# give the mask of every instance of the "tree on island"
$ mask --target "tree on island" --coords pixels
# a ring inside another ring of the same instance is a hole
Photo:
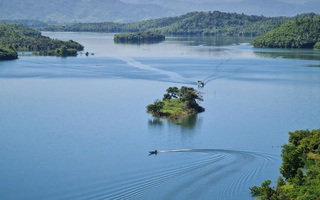
[[[117,43],[135,44],[150,43],[156,43],[161,42],[165,40],[165,36],[161,34],[155,32],[147,31],[143,31],[145,32],[131,33],[127,33],[115,34],[114,37],[114,42]]]
[[[164,95],[162,100],[155,100],[154,103],[147,106],[147,112],[152,114],[153,116],[160,117],[168,117],[173,118],[182,117],[191,114],[203,112],[205,109],[198,104],[198,101],[203,101],[201,93],[193,88],[184,86],[179,89],[176,87],[169,87]]]

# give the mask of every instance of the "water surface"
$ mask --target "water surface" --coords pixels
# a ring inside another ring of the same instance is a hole
[[[54,33],[46,32],[45,35],[61,39],[72,39],[85,45],[87,51],[95,55],[62,58],[21,55],[19,60],[0,62],[0,159],[1,179],[0,199],[252,199],[248,188],[260,184],[267,179],[276,180],[279,175],[281,145],[287,142],[289,131],[319,128],[320,116],[320,67],[319,52],[310,50],[284,50],[254,49],[249,44],[251,38],[220,38],[172,37],[161,43],[149,45],[115,45],[111,34],[83,33]],[[178,120],[156,119],[146,113],[146,106],[161,97],[168,87],[184,85],[196,88],[203,92],[205,101],[200,103],[207,110],[203,113]],[[204,88],[197,88],[196,84],[197,80],[203,80],[206,84]],[[155,156],[148,156],[148,151],[158,149],[159,153]]]

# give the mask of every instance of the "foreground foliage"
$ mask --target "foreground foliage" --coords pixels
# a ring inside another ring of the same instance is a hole
[[[78,43],[71,40],[67,41],[63,41],[55,39],[50,38],[45,36],[42,36],[41,32],[31,28],[25,27],[21,25],[11,24],[0,24],[0,45],[16,51],[30,51],[39,53],[41,55],[45,55],[68,56],[73,56],[77,55],[77,51],[81,51],[84,47]]]
[[[154,103],[147,106],[147,112],[150,113],[154,116],[159,117],[168,117],[175,118],[182,117],[187,115],[202,112],[206,110],[198,104],[197,101],[203,101],[202,94],[193,88],[184,86],[183,86],[179,89],[176,87],[169,87],[164,95],[162,100],[156,100]]]
[[[290,132],[289,143],[282,147],[282,165],[280,169],[282,176],[278,179],[275,187],[270,187],[271,182],[270,180],[264,181],[260,187],[256,186],[250,188],[252,195],[260,198],[263,200],[289,200],[293,199],[308,200],[312,199],[316,200],[320,198],[320,129],[310,131],[308,130],[298,130],[294,132]]]
[[[303,18],[297,18],[263,35],[258,37],[253,41],[253,45],[256,47],[279,48],[319,48],[319,43],[317,44],[315,43],[320,42],[320,17],[313,14],[309,14],[311,15]]]

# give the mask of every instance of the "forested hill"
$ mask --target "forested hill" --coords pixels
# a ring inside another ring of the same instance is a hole
[[[40,54],[45,55],[68,56],[72,56],[77,55],[77,51],[81,51],[84,47],[78,43],[71,40],[69,41],[63,41],[55,39],[50,38],[45,36],[42,36],[41,32],[31,28],[25,27],[21,25],[7,24],[0,24],[0,46],[4,49],[8,50],[9,49],[15,51],[28,51],[37,52]]]
[[[300,13],[315,12],[319,13],[320,0],[195,0],[114,0],[26,0],[0,0],[0,19],[12,20],[13,19],[24,19],[41,20],[47,23],[62,23],[85,22],[103,22],[107,21],[114,22],[130,22],[167,17],[176,16],[195,11],[204,11],[204,12],[217,10],[225,12],[229,12],[244,13],[252,15],[277,16],[293,16]]]
[[[212,12],[192,12],[176,17],[170,17],[152,20],[148,20],[130,23],[115,23],[111,22],[97,23],[81,23],[65,26],[49,26],[43,29],[47,31],[70,31],[109,32],[139,32],[148,30],[149,31],[155,31],[165,35],[184,34],[195,35],[193,34],[216,35],[231,35],[252,36],[261,35],[290,20],[292,18],[284,17],[265,17],[261,16],[232,13],[228,13],[217,11]]]
[[[320,16],[310,14],[310,16],[303,18],[297,18],[284,24],[281,26],[263,35],[258,37],[253,41],[253,45],[256,47],[279,48],[320,48]]]
[[[36,20],[25,20],[21,19],[17,20],[18,19],[14,20],[6,20],[0,19],[0,24],[17,24],[33,28],[38,28],[48,26],[48,24],[42,21]]]
[[[113,21],[120,21],[118,22],[137,20],[147,19],[165,16],[169,16],[172,10],[163,8],[164,7],[152,4],[134,4],[122,2],[121,0],[48,0],[0,0],[0,19],[26,19],[41,20],[48,23],[70,23],[75,21],[82,22],[99,22],[108,20]]]
[[[185,18],[174,23],[169,26],[166,26],[158,30],[160,30],[163,34],[188,34],[221,35],[235,35],[254,36],[259,35],[278,26],[288,20],[290,18],[280,17],[275,17],[269,18],[261,16],[240,14],[234,13],[227,13],[216,11],[214,12],[195,12],[187,14]]]

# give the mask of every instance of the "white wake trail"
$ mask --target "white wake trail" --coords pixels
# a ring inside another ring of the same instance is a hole
[[[191,81],[180,75],[174,72],[164,70],[149,66],[133,59],[134,58],[117,58],[119,59],[125,62],[126,62],[127,65],[143,70],[154,72],[160,74],[166,75],[167,76],[174,82],[182,83],[195,84],[195,82],[193,81]]]

